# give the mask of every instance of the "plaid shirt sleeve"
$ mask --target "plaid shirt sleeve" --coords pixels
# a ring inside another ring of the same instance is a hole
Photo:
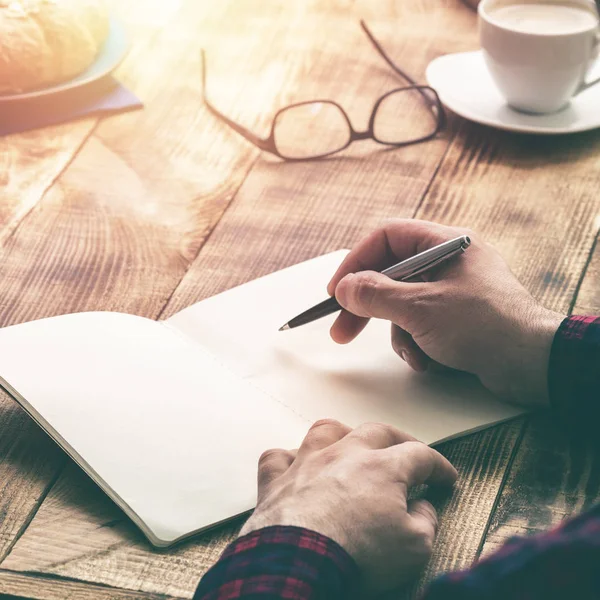
[[[573,316],[565,319],[560,326],[553,343],[550,360],[548,378],[550,398],[553,409],[562,422],[576,428],[597,427],[600,422],[600,317],[586,316]]]
[[[205,575],[197,588],[194,600],[229,600],[241,598],[252,600],[350,600],[354,598],[358,585],[358,570],[352,558],[334,541],[316,532],[297,527],[285,526],[274,526],[255,531],[234,541],[225,551],[219,560]]]
[[[465,571],[447,574],[434,581],[425,593],[423,600],[554,600],[570,598],[589,600],[600,599],[600,504],[591,510],[548,532],[528,537],[511,539],[497,552]],[[228,600],[240,598],[260,600],[347,600],[353,598],[358,586],[358,569],[349,555],[336,543],[315,532],[293,527],[271,527],[256,531],[235,541],[225,552],[218,562],[203,578],[196,592],[195,600]],[[589,423],[597,426],[600,416],[600,317],[585,317],[573,316],[564,320],[554,338],[549,367],[549,389],[552,406],[562,418],[575,425]]]

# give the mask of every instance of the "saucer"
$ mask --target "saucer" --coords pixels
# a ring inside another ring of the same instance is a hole
[[[124,58],[128,49],[128,44],[124,26],[115,19],[111,19],[109,33],[103,46],[95,60],[86,70],[71,80],[53,85],[46,88],[34,90],[22,93],[7,95],[0,95],[0,107],[11,103],[37,99],[86,86],[103,78],[117,68]]]
[[[555,113],[542,115],[522,113],[509,107],[495,85],[486,67],[482,51],[446,55],[433,60],[426,69],[427,83],[436,90],[443,104],[449,109],[466,119],[495,128],[517,132],[541,134],[564,134],[585,131],[600,127],[600,83],[589,88],[574,97],[565,108]]]

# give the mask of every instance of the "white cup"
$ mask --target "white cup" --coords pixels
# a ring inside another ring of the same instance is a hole
[[[590,85],[587,81],[587,76],[598,55],[599,41],[599,21],[594,2],[590,0],[482,0],[478,8],[480,37],[481,45],[487,68],[500,91],[510,106],[518,110],[531,113],[552,113],[566,106],[572,97]],[[593,19],[584,14],[586,25],[569,29],[559,18],[557,27],[549,27],[547,32],[538,24],[529,30],[503,18],[502,9],[510,6],[514,16],[518,6],[539,5],[535,10],[545,10],[541,5],[557,11],[564,7],[589,11]]]

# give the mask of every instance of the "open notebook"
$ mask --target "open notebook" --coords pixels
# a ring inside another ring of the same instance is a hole
[[[158,322],[126,314],[101,312],[64,315],[0,329],[0,383],[142,530],[155,546],[165,546],[252,509],[256,500],[256,466],[261,451],[273,447],[297,448],[312,421],[325,417],[337,418],[353,427],[368,420],[391,423],[430,444],[520,415],[520,410],[494,400],[474,378],[455,374],[415,374],[391,351],[389,323],[374,320],[354,343],[341,347],[330,340],[328,331],[334,316],[294,330],[278,332],[280,324],[323,298],[326,284],[346,253],[341,250],[280,271],[190,306],[169,319]]]

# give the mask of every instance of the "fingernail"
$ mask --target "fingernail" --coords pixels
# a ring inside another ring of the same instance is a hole
[[[408,353],[404,350],[403,349],[400,353],[401,356],[404,361],[408,363]]]
[[[402,351],[402,356],[405,361],[408,365],[410,367],[414,370],[416,370],[414,365],[413,363],[413,359],[411,354],[405,350]]]
[[[347,307],[347,283],[352,274],[348,274],[338,284],[335,291],[335,295],[338,302],[342,307]]]

